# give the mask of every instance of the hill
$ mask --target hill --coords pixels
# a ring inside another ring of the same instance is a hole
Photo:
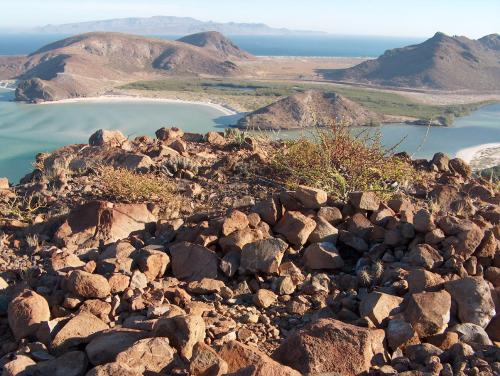
[[[451,37],[441,33],[436,33],[433,37],[420,44],[389,50],[377,59],[364,62],[354,67],[330,72],[327,77],[334,80],[388,86],[415,88],[424,88],[444,90],[500,90],[500,36],[496,34],[489,35],[477,40],[473,40],[460,36]]]
[[[225,23],[221,23],[209,21],[207,22],[188,17],[160,16],[144,18],[139,17],[103,20],[59,25],[46,25],[35,29],[34,31],[43,33],[66,34],[73,34],[97,31],[120,32],[150,35],[182,35],[210,31],[214,30],[229,35],[279,35],[302,34],[322,34],[324,33],[311,31],[291,30],[283,28],[273,28],[261,23],[237,23],[233,22]]]
[[[241,128],[269,130],[272,129],[298,129],[319,126],[329,125],[333,119],[348,125],[366,125],[377,124],[384,120],[383,116],[371,111],[352,101],[338,94],[312,90],[308,91],[287,97],[251,113],[247,115],[238,122],[237,126]]]
[[[0,66],[6,66],[4,74],[14,73],[15,77],[22,80],[17,93],[17,99],[27,101],[51,100],[95,95],[111,88],[118,83],[156,74],[183,75],[230,76],[239,70],[238,65],[228,60],[236,56],[229,55],[229,47],[243,59],[247,55],[222,35],[218,38],[208,37],[204,39],[214,42],[205,46],[198,46],[180,41],[170,41],[118,33],[89,33],[72,37],[50,44],[27,56],[15,69],[7,64],[6,59],[0,59]]]
[[[189,35],[178,40],[179,42],[183,42],[192,45],[203,48],[212,52],[221,58],[228,59],[248,59],[253,56],[237,46],[229,39],[219,32],[213,31],[205,32]]]

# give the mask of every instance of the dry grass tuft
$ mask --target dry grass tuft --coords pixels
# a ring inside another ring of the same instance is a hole
[[[381,144],[381,137],[379,132],[362,132],[354,136],[346,125],[336,125],[323,128],[315,128],[312,137],[302,137],[296,140],[286,141],[282,148],[278,149],[274,156],[274,165],[284,179],[285,184],[292,188],[297,185],[302,184],[324,189],[337,199],[345,199],[351,191],[376,191],[384,198],[392,196],[400,187],[406,185],[409,179],[415,179],[415,171],[406,161],[394,155],[393,150],[384,148]]]
[[[181,208],[182,200],[179,194],[177,185],[163,176],[158,176],[151,173],[145,174],[141,174],[125,169],[118,169],[108,166],[102,166],[97,169],[97,174],[99,178],[99,185],[102,193],[105,198],[116,202],[129,203],[153,203],[158,207],[162,215],[168,217],[176,216]]]

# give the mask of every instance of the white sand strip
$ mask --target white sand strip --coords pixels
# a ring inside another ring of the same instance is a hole
[[[172,103],[191,104],[207,106],[217,110],[226,115],[235,115],[238,113],[232,109],[216,103],[199,101],[191,101],[175,99],[142,97],[128,96],[115,96],[107,95],[109,96],[73,98],[40,103],[43,105],[71,103],[86,102],[101,103],[120,102],[153,102]]]
[[[460,150],[456,153],[456,157],[463,159],[465,162],[470,163],[476,158],[479,157],[482,152],[489,149],[498,148],[500,147],[500,143],[488,143],[490,144],[486,144],[478,145],[473,147],[465,148]]]

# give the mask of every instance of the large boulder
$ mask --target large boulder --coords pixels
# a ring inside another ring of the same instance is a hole
[[[270,239],[259,240],[248,244],[243,247],[241,255],[240,265],[239,269],[241,273],[273,273],[277,272],[284,254],[288,247],[288,244],[282,240],[277,238],[268,238]]]
[[[338,251],[336,247],[333,243],[325,242],[319,243],[314,243],[308,246],[305,251],[303,257],[304,263],[309,269],[318,270],[324,269],[329,270],[341,269],[344,265],[344,262]]]
[[[300,376],[300,373],[287,366],[280,364],[256,348],[243,344],[237,341],[230,341],[225,343],[218,355],[227,363],[229,373],[253,376]]]
[[[288,211],[278,222],[274,228],[274,231],[282,235],[293,245],[301,246],[305,244],[316,226],[316,222],[312,219],[297,211]]]
[[[462,323],[472,323],[485,328],[489,323],[495,314],[495,307],[488,284],[485,280],[480,277],[468,277],[451,281],[445,283],[445,288],[450,294],[452,298],[456,303],[458,308],[458,317]]]
[[[168,338],[172,346],[176,348],[180,355],[181,355],[186,359],[191,359],[193,353],[193,349],[196,343],[204,340],[206,335],[205,331],[206,327],[204,320],[199,316],[191,314],[189,315],[181,315],[172,317],[162,318],[158,320],[154,327],[154,335],[157,337],[164,337]]]
[[[68,289],[75,294],[84,298],[96,298],[100,299],[105,298],[110,295],[111,289],[107,279],[101,275],[88,273],[80,270],[76,270],[70,273],[67,283]]]
[[[140,339],[131,346],[125,349],[116,356],[116,361],[121,364],[124,364],[134,369],[140,370],[141,372],[146,374],[151,373],[159,374],[167,369],[175,359],[176,355],[176,351],[170,346],[168,338],[162,337],[155,338],[150,338]]]
[[[127,138],[118,130],[106,130],[100,129],[91,135],[89,139],[89,146],[102,146],[117,147],[121,147],[127,142]]]
[[[94,365],[99,365],[115,361],[118,354],[132,346],[136,342],[146,337],[147,333],[142,331],[130,329],[113,329],[95,335],[85,348],[89,361]]]
[[[368,371],[372,364],[377,364],[385,357],[384,348],[384,340],[385,334],[383,330],[363,328],[351,325],[332,319],[320,319],[289,336],[273,354],[274,359],[299,371],[303,374],[337,373],[344,376],[354,376]]]
[[[172,260],[172,271],[175,277],[179,279],[191,281],[200,280],[204,278],[209,278],[213,279],[217,278],[217,271],[218,259],[215,253],[209,249],[200,245],[187,242],[182,242],[170,246],[170,252]]]
[[[148,224],[156,222],[156,218],[151,212],[146,204],[115,204],[103,201],[91,201],[72,210],[67,219],[60,227],[57,231],[54,237],[55,241],[69,248],[90,248],[98,246],[100,239],[106,243],[112,243],[126,238],[132,233],[145,230]]]
[[[25,290],[13,299],[8,306],[8,319],[9,325],[16,339],[18,340],[35,334],[42,322],[50,320],[50,311],[48,303],[42,296],[31,290]]]
[[[93,335],[108,329],[108,326],[101,320],[95,316],[87,312],[81,312],[69,320],[57,333],[52,340],[51,345],[52,349],[57,352],[61,352],[67,349],[84,343],[88,343]]]
[[[450,294],[443,290],[438,292],[424,292],[411,295],[406,309],[404,314],[406,319],[412,326],[418,335],[423,338],[442,333],[446,330],[450,318],[451,300]]]

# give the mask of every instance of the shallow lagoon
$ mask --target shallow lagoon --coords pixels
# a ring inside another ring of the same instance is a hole
[[[228,116],[213,108],[197,104],[169,103],[149,101],[127,102],[85,102],[39,105],[29,105],[12,102],[13,91],[0,90],[0,176],[6,176],[12,181],[16,181],[31,170],[31,164],[37,152],[50,151],[69,143],[85,143],[94,131],[101,128],[121,130],[124,134],[132,138],[139,135],[154,135],[155,130],[164,126],[178,126],[186,131],[202,133],[212,130],[220,130],[235,122],[238,115]],[[417,157],[431,157],[437,150],[453,155],[462,149],[481,144],[500,142],[500,103],[485,107],[466,117],[457,120],[452,128],[431,128],[428,133],[426,127],[399,124],[387,125],[380,127],[384,144],[388,146],[396,145],[404,138],[398,150],[404,150]]]

